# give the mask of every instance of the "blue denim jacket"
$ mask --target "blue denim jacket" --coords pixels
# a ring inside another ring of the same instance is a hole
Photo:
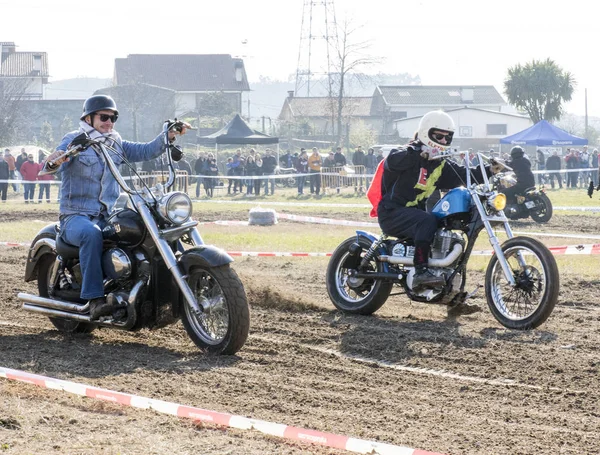
[[[60,215],[80,214],[94,216],[110,214],[120,193],[120,187],[112,175],[102,156],[97,154],[95,150],[90,147],[61,165],[60,170],[62,181],[61,188]],[[146,143],[139,143],[122,140],[122,151],[129,162],[147,161],[157,157],[164,151],[163,137],[161,133],[153,141]],[[80,132],[74,131],[65,135],[56,150],[66,151],[68,145]],[[110,152],[113,160],[118,167],[124,160],[117,154]]]

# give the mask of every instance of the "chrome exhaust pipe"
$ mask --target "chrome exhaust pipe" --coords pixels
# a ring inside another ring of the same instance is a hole
[[[456,243],[451,251],[445,258],[437,259],[430,258],[428,262],[428,267],[446,267],[450,265],[458,259],[463,250],[461,243]],[[377,258],[382,262],[387,262],[393,264],[398,264],[410,266],[414,266],[413,257],[401,257],[385,255],[382,255]]]
[[[49,309],[58,310],[72,314],[89,313],[89,303],[82,305],[75,304],[75,303],[52,299],[24,293],[19,293],[17,296],[19,300],[25,303],[29,307],[34,306]]]
[[[55,317],[78,321],[81,322],[91,322],[88,315],[77,314],[48,308],[41,307],[24,303],[23,309],[50,317]]]

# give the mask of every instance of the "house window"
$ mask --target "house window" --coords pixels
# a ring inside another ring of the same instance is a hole
[[[472,137],[472,126],[460,126],[459,129],[459,136],[462,137]]]
[[[507,125],[505,124],[487,124],[486,126],[487,130],[487,134],[488,136],[501,135],[506,135],[507,133]]]

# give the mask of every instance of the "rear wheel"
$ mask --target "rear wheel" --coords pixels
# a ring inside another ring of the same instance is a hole
[[[50,278],[51,276],[53,266],[56,258],[56,254],[45,254],[40,260],[38,267],[38,292],[41,297],[52,298],[49,293]],[[91,333],[98,326],[95,324],[54,317],[49,317],[52,324],[60,331],[64,333]]]
[[[193,267],[188,274],[188,283],[195,297],[204,310],[200,315],[196,314],[188,303],[184,301],[184,311],[182,317],[182,321],[187,333],[198,347],[212,354],[233,355],[244,345],[248,335],[250,323],[249,307],[243,285],[236,273],[228,264],[220,267],[208,268],[200,266]]]
[[[347,313],[369,315],[375,312],[386,302],[393,286],[392,282],[375,279],[354,278],[349,275],[351,269],[347,268],[346,261],[350,256],[349,247],[357,241],[356,237],[351,237],[340,244],[333,253],[328,265],[326,275],[326,285],[329,296],[335,307]],[[365,271],[382,271],[382,264],[373,259],[368,263]],[[361,259],[371,246],[370,242],[364,238],[360,238],[359,244],[362,249]]]
[[[530,215],[533,220],[538,223],[544,223],[548,222],[551,218],[553,214],[553,209],[551,201],[545,193],[540,193],[537,195],[532,197],[532,199],[536,204],[536,208],[530,211]]]

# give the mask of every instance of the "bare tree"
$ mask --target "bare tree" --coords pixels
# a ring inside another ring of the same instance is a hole
[[[368,52],[371,46],[371,41],[355,41],[356,33],[363,27],[354,25],[352,20],[345,18],[339,28],[337,35],[338,41],[334,45],[336,53],[334,63],[335,72],[333,81],[330,85],[330,93],[332,112],[332,118],[335,118],[336,128],[335,132],[337,145],[341,144],[343,119],[346,111],[349,111],[349,107],[346,102],[345,93],[346,81],[351,77],[365,77],[364,74],[359,75],[359,69],[371,66],[382,62],[382,58],[372,55]]]
[[[26,79],[14,79],[12,80],[0,80],[0,144],[9,145],[16,141],[19,136],[21,126],[23,125],[24,113],[25,108],[22,101],[26,98],[27,89],[30,82]]]

